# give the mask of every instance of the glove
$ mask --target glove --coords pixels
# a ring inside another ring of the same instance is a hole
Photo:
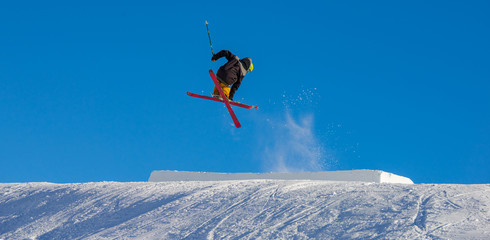
[[[213,57],[212,55],[211,61],[216,61],[217,60],[216,55],[217,54],[213,54]]]

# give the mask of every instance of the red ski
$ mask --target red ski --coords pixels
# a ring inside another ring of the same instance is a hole
[[[227,98],[219,84],[219,83],[214,73],[210,68],[209,73],[215,85],[219,92],[222,99],[215,98],[192,93],[191,92],[187,92],[188,95],[193,97],[211,100],[225,103],[226,106],[231,116],[236,127],[240,129],[241,125],[231,107],[231,105],[242,107],[247,109],[258,108],[257,106],[249,105],[237,102],[231,101]]]
[[[210,100],[224,103],[224,101],[220,99],[213,97],[201,95],[189,92],[186,94],[192,97],[200,98]],[[259,107],[257,106],[244,104],[244,103],[237,102],[233,101],[229,101],[230,105],[232,105],[248,109],[256,109]]]
[[[231,116],[236,127],[240,129],[241,125],[232,109],[228,99],[221,88],[217,79],[213,71],[210,68],[209,73],[210,75],[224,102]]]

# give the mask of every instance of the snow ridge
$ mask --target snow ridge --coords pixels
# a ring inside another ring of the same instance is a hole
[[[150,182],[177,181],[209,181],[244,180],[269,179],[286,180],[313,180],[336,181],[350,181],[363,182],[386,183],[394,183],[413,184],[412,180],[408,178],[385,172],[378,170],[362,170],[340,171],[303,172],[284,172],[262,173],[225,173],[203,172],[173,171],[162,170],[158,171],[153,171],[149,179]]]

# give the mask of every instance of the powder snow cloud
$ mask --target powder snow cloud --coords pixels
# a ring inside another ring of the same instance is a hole
[[[288,109],[281,120],[269,121],[270,130],[263,132],[263,138],[267,139],[264,144],[261,158],[264,170],[270,172],[287,172],[310,171],[319,171],[324,170],[325,150],[321,143],[315,135],[314,130],[314,114],[308,114],[300,116],[296,119]]]

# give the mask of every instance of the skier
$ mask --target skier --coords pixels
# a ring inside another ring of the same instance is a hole
[[[228,61],[227,63],[220,67],[216,75],[222,89],[225,94],[229,100],[233,101],[233,98],[236,91],[240,86],[243,79],[247,73],[253,71],[253,66],[251,58],[248,57],[240,59],[229,51],[227,50],[222,50],[216,54],[215,53],[211,59],[213,62],[225,56]],[[215,85],[213,93],[212,92],[213,97],[221,98],[218,90]]]

